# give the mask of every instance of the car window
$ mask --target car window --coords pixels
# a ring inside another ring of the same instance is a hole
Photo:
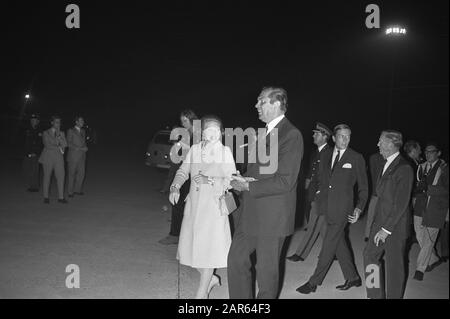
[[[157,134],[154,139],[154,143],[157,144],[172,145],[172,142],[170,140],[170,136],[169,134],[161,133],[163,134],[159,133],[161,134]]]

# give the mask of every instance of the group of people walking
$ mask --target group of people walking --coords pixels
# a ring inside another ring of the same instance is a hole
[[[236,167],[231,150],[220,142],[224,127],[217,116],[202,117],[202,142],[191,146],[183,162],[176,166],[169,178],[170,188],[169,199],[172,205],[172,223],[181,223],[180,232],[173,226],[169,236],[160,242],[166,244],[178,243],[177,260],[200,271],[200,282],[195,298],[207,298],[212,288],[220,284],[220,278],[216,273],[216,268],[227,268],[229,293],[230,298],[254,298],[250,255],[256,252],[256,280],[258,284],[258,298],[277,298],[279,294],[279,268],[282,248],[286,238],[294,233],[298,177],[303,156],[303,138],[301,133],[287,118],[287,92],[281,88],[269,87],[262,90],[255,106],[260,120],[266,123],[266,134],[249,145],[249,153],[255,155],[256,161],[248,163],[242,177]],[[305,233],[295,252],[288,260],[299,261],[306,259],[318,236],[322,236],[322,245],[316,269],[310,278],[296,290],[303,294],[313,293],[322,283],[333,261],[337,259],[344,275],[345,282],[335,288],[345,290],[362,285],[363,281],[358,272],[346,236],[347,225],[356,223],[367,210],[366,245],[364,252],[364,276],[386,281],[366,285],[367,298],[402,298],[405,286],[405,261],[407,242],[411,228],[413,210],[417,239],[421,249],[418,260],[418,271],[423,273],[443,261],[432,253],[439,229],[447,229],[444,241],[448,241],[448,170],[446,163],[439,159],[441,151],[436,143],[429,143],[425,149],[427,160],[415,169],[408,156],[400,154],[403,144],[403,135],[397,130],[385,130],[381,132],[377,145],[379,149],[377,160],[370,160],[371,184],[368,177],[366,163],[362,155],[350,148],[351,128],[345,124],[336,125],[333,130],[318,122],[312,136],[317,149],[313,156],[305,186],[311,206]],[[232,215],[234,230],[232,237],[228,216],[223,214],[221,197],[230,190],[239,195],[239,207]],[[276,147],[277,169],[272,173],[264,173],[263,169],[267,164],[256,151],[262,142],[271,153]],[[192,120],[197,118],[191,110],[181,115],[181,124],[192,131]],[[275,133],[277,144],[271,141]],[[327,143],[331,137],[334,147]],[[380,266],[383,258],[386,266]],[[420,274],[414,277],[421,281]]]
[[[49,192],[51,179],[53,172],[56,179],[58,192],[58,203],[68,204],[64,191],[66,171],[64,161],[66,155],[68,177],[67,189],[68,197],[72,198],[75,195],[84,195],[82,190],[85,172],[86,153],[88,149],[86,142],[87,138],[84,128],[84,118],[80,116],[76,116],[74,120],[74,126],[67,130],[67,136],[61,129],[61,118],[58,116],[52,116],[50,123],[51,127],[43,131],[39,127],[40,119],[38,115],[33,114],[30,119],[30,127],[26,132],[24,164],[24,170],[29,186],[27,190],[30,192],[38,192],[40,188],[40,165],[42,165],[43,172],[42,187],[44,203],[49,204],[50,202]]]

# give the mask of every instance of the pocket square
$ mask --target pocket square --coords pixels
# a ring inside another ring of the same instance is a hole
[[[352,165],[349,163],[347,163],[343,165],[342,168],[352,168]]]

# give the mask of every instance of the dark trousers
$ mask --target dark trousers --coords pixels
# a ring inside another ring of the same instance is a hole
[[[253,299],[253,286],[251,270],[252,264],[250,257],[251,254],[256,251],[256,278],[259,289],[257,299],[274,299],[278,297],[279,283],[279,268],[281,252],[285,237],[265,236],[251,236],[243,232],[238,227],[235,232],[228,256],[228,275],[229,297],[232,299]]]
[[[316,269],[309,281],[310,285],[321,285],[329,269],[333,262],[335,255],[338,260],[345,279],[350,281],[359,279],[359,275],[355,266],[351,252],[345,237],[345,230],[348,222],[344,222],[339,224],[334,224],[328,223],[326,232]]]
[[[38,160],[38,156],[35,156],[31,157],[25,156],[23,162],[23,170],[25,178],[26,178],[27,186],[32,189],[39,189],[40,187],[40,168]]]
[[[180,196],[179,200],[176,205],[172,205],[171,218],[170,232],[169,234],[173,236],[179,236],[181,228],[184,213],[185,201],[186,198],[189,192],[190,186],[190,180],[187,180],[182,186],[180,190]]]
[[[369,205],[367,211],[367,218],[366,225],[364,233],[364,237],[367,238],[369,237],[371,229],[371,227],[373,223],[375,215],[375,211],[376,205],[378,201],[378,197],[374,196],[372,196],[370,200]]]
[[[395,233],[387,237],[385,243],[379,242],[378,248],[374,242],[374,237],[381,227],[373,227],[366,247],[364,251],[364,265],[365,269],[367,297],[371,299],[399,299],[403,298],[405,275],[405,250],[406,238],[402,238]],[[381,265],[381,260],[384,257],[385,270]]]
[[[307,258],[319,235],[324,239],[326,231],[326,227],[325,216],[317,214],[317,206],[315,202],[312,202],[310,211],[308,224],[306,226],[307,229],[305,235],[301,239],[296,250],[295,254],[299,256],[304,260]]]

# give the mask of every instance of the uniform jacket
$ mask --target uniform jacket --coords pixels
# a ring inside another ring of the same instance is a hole
[[[312,202],[315,198],[316,194],[319,189],[319,173],[320,163],[324,156],[324,155],[330,147],[327,143],[320,151],[320,153],[318,147],[315,151],[311,159],[311,163],[310,168],[306,177],[311,181],[307,190],[308,201]]]
[[[26,130],[25,135],[25,155],[34,154],[39,155],[41,152],[43,148],[42,137],[42,131],[41,131],[38,126],[37,128],[30,127]]]

